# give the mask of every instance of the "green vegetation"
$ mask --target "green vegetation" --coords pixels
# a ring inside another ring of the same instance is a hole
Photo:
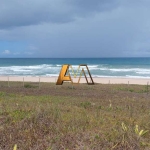
[[[150,92],[140,92],[145,89],[145,86],[133,85],[103,85],[99,84],[93,85],[89,88],[89,85],[82,84],[77,86],[73,86],[69,84],[65,84],[61,86],[56,86],[50,83],[41,83],[40,89],[32,87],[28,88],[23,88],[20,83],[14,83],[15,87],[7,87],[4,85],[0,87],[0,149],[7,150],[21,150],[38,149],[45,150],[66,149],[70,150],[74,149],[78,150],[83,149],[87,150],[92,149],[100,150],[101,149],[108,150],[106,149],[121,150],[126,149],[131,150],[150,149]]]
[[[150,86],[146,85],[144,86],[132,85],[132,88],[131,86],[121,87],[115,88],[118,90],[126,91],[138,93],[148,93],[149,91]]]
[[[24,87],[27,88],[37,88],[39,86],[34,85],[27,83],[29,84],[25,84]]]

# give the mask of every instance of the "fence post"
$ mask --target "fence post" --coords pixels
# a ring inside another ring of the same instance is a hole
[[[148,88],[149,82],[147,82],[147,95],[148,93]]]
[[[39,78],[39,90],[40,88],[40,76]]]
[[[24,86],[24,76],[23,78],[23,88]]]
[[[8,78],[8,87],[10,87],[9,80],[9,75]]]

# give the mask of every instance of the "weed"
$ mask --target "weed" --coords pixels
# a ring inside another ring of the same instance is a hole
[[[38,86],[33,85],[29,84],[25,84],[24,87],[25,88],[37,88]]]
[[[124,132],[127,132],[128,130],[127,126],[124,124],[124,123],[123,121],[121,125]]]
[[[5,96],[5,92],[0,92],[0,97],[1,97]]]
[[[81,102],[80,105],[86,109],[90,107],[91,105],[91,103],[89,102]]]
[[[17,150],[17,144],[15,144],[13,150]]]
[[[19,121],[25,118],[29,118],[30,117],[32,112],[31,111],[17,110],[12,111],[14,112],[10,112],[10,115],[14,122]]]
[[[147,133],[150,131],[148,130],[144,130],[146,131],[142,130],[139,130],[139,126],[137,124],[135,127],[135,133],[137,134],[138,138],[138,139],[143,136]]]

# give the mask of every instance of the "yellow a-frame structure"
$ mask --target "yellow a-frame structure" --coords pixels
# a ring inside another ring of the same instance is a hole
[[[81,66],[87,67],[86,68],[86,69],[88,73],[91,80],[91,82],[89,82],[85,72],[83,68],[82,69],[80,73],[80,76],[78,80],[77,84],[79,84],[82,74],[84,74],[87,84],[92,85],[94,84],[94,82],[89,69],[87,65],[85,64],[80,64],[76,73],[76,74],[75,74],[73,69],[71,65],[70,64],[66,64],[62,66],[58,79],[56,83],[56,85],[62,85],[63,83],[63,81],[71,81],[72,84],[75,84],[71,78],[69,71],[69,68],[71,68],[75,78],[77,74]],[[65,74],[69,73],[68,74],[68,75]]]

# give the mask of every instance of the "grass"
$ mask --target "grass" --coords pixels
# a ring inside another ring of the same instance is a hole
[[[16,88],[12,87],[9,88],[4,86],[0,88],[0,141],[0,149],[5,150],[13,149],[14,145],[19,150],[39,149],[40,150],[67,149],[71,150],[74,149],[78,150],[83,149],[89,150],[94,149],[98,150],[100,149],[109,150],[111,149],[116,150],[121,149],[119,150],[127,149],[129,150],[150,149],[150,126],[150,97],[149,92],[138,92],[145,89],[145,86],[130,85],[128,88],[133,89],[133,91],[127,90],[126,91],[127,85],[105,85],[97,84],[89,88],[89,86],[84,84],[72,87],[70,84],[65,84],[61,86],[56,86],[52,84],[41,83],[41,89],[32,87],[28,88],[19,87],[21,83],[15,84]]]
[[[150,88],[150,86],[148,85],[141,86],[133,85],[132,86],[132,87],[127,86],[125,87],[126,86],[122,87],[117,87],[117,90],[126,91],[138,93],[148,93]]]
[[[24,85],[24,88],[37,88],[39,86],[35,85],[33,85],[28,83]]]

